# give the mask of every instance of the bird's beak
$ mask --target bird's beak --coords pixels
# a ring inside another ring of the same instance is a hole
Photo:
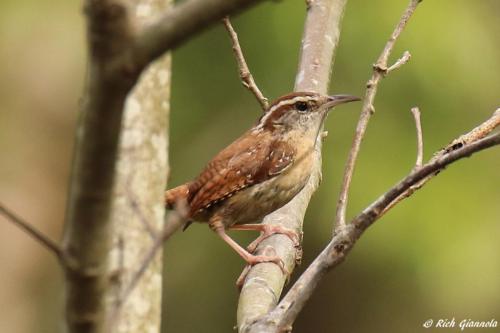
[[[341,104],[347,103],[355,101],[359,101],[362,100],[358,97],[350,95],[333,95],[328,97],[328,100],[325,104],[329,109]]]

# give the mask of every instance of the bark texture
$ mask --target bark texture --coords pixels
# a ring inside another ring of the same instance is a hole
[[[295,86],[295,91],[312,91],[326,94],[328,88],[335,50],[338,44],[340,33],[340,27],[346,0],[317,0],[308,2],[307,14],[301,48],[301,52]],[[268,263],[262,263],[251,268],[247,276],[241,292],[238,307],[237,320],[239,332],[259,332],[252,324],[260,317],[268,313],[278,302],[284,285],[287,278],[276,264]],[[279,224],[302,233],[302,224],[306,210],[312,195],[318,187],[321,177],[321,139],[319,137],[316,152],[316,167],[306,187],[289,203],[277,211],[267,216],[262,223]],[[263,241],[259,247],[261,251],[270,245],[283,260],[288,271],[292,272],[296,263],[300,261],[301,253],[295,249],[290,239],[283,235],[274,235]]]
[[[128,97],[125,104],[119,148],[111,216],[111,233],[113,237],[109,272],[113,279],[107,298],[108,311],[111,315],[109,326],[112,332],[160,332],[162,283],[162,252],[158,251],[154,259],[130,294],[124,293],[140,263],[153,243],[155,235],[163,228],[165,211],[163,203],[163,193],[166,186],[168,170],[168,124],[171,77],[171,55],[164,55],[150,66],[141,76],[137,84]],[[168,7],[172,0],[147,0],[133,1],[129,0],[131,15],[139,29],[145,26]]]
[[[61,262],[65,271],[66,293],[66,320],[69,332],[98,332],[109,331],[106,309],[111,304],[108,295],[111,280],[117,285],[123,285],[120,280],[121,270],[114,270],[110,276],[110,266],[125,267],[119,263],[128,260],[121,250],[111,259],[112,248],[125,246],[123,238],[114,239],[114,224],[111,217],[115,194],[124,189],[114,187],[116,176],[119,139],[125,106],[130,112],[129,119],[135,119],[134,113],[145,112],[154,108],[149,104],[154,98],[145,96],[142,89],[136,91],[136,95],[125,104],[125,100],[147,67],[166,52],[179,45],[225,16],[242,10],[257,2],[257,0],[192,0],[184,1],[170,10],[163,10],[156,21],[141,29],[141,24],[130,19],[137,16],[146,17],[154,13],[153,1],[139,1],[132,4],[117,0],[84,0],[87,28],[89,57],[86,90],[83,97],[81,114],[76,135],[75,154],[73,162],[63,243],[61,254]],[[145,145],[144,154],[130,155],[129,159],[149,158],[153,149],[167,149],[159,138],[149,133],[151,142]],[[128,139],[123,139],[127,151],[142,143],[140,128],[129,129]],[[151,234],[153,229],[147,215],[157,213],[133,209],[140,219]],[[146,87],[155,82],[169,81],[162,70],[154,78],[144,80]],[[132,179],[127,179],[134,187],[133,191],[139,192],[149,181]],[[144,203],[132,198],[136,208]],[[138,247],[131,246],[130,253],[139,251]],[[129,168],[124,161],[119,168]],[[156,186],[164,188],[164,184],[160,181]],[[157,196],[160,203],[162,196]]]

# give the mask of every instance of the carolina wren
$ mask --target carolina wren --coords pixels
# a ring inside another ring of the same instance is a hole
[[[293,241],[298,242],[296,233],[283,227],[251,223],[259,222],[263,217],[288,203],[306,184],[312,171],[313,163],[312,156],[322,124],[329,110],[336,105],[361,100],[357,97],[346,95],[328,96],[310,92],[295,92],[281,97],[273,102],[255,126],[217,154],[194,180],[165,192],[166,207],[172,208],[177,202],[184,201],[188,207],[187,218],[201,222],[208,222],[209,226],[225,241],[250,265],[262,262],[275,262],[284,270],[283,264],[277,256],[253,255],[239,245],[225,233],[225,229],[240,230],[257,230],[262,232],[261,236],[251,244],[251,252],[262,239],[274,233],[282,233],[288,235]]]

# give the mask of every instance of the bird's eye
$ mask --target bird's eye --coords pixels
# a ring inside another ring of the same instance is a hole
[[[295,104],[297,110],[302,111],[307,111],[308,107],[307,103],[305,102],[297,102],[296,105]]]

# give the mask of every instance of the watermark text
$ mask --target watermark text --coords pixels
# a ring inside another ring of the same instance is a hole
[[[468,318],[462,320],[458,320],[453,317],[450,319],[446,318],[428,319],[421,325],[425,328],[457,328],[463,331],[469,328],[498,328],[498,323],[496,319],[486,320],[475,320]]]

